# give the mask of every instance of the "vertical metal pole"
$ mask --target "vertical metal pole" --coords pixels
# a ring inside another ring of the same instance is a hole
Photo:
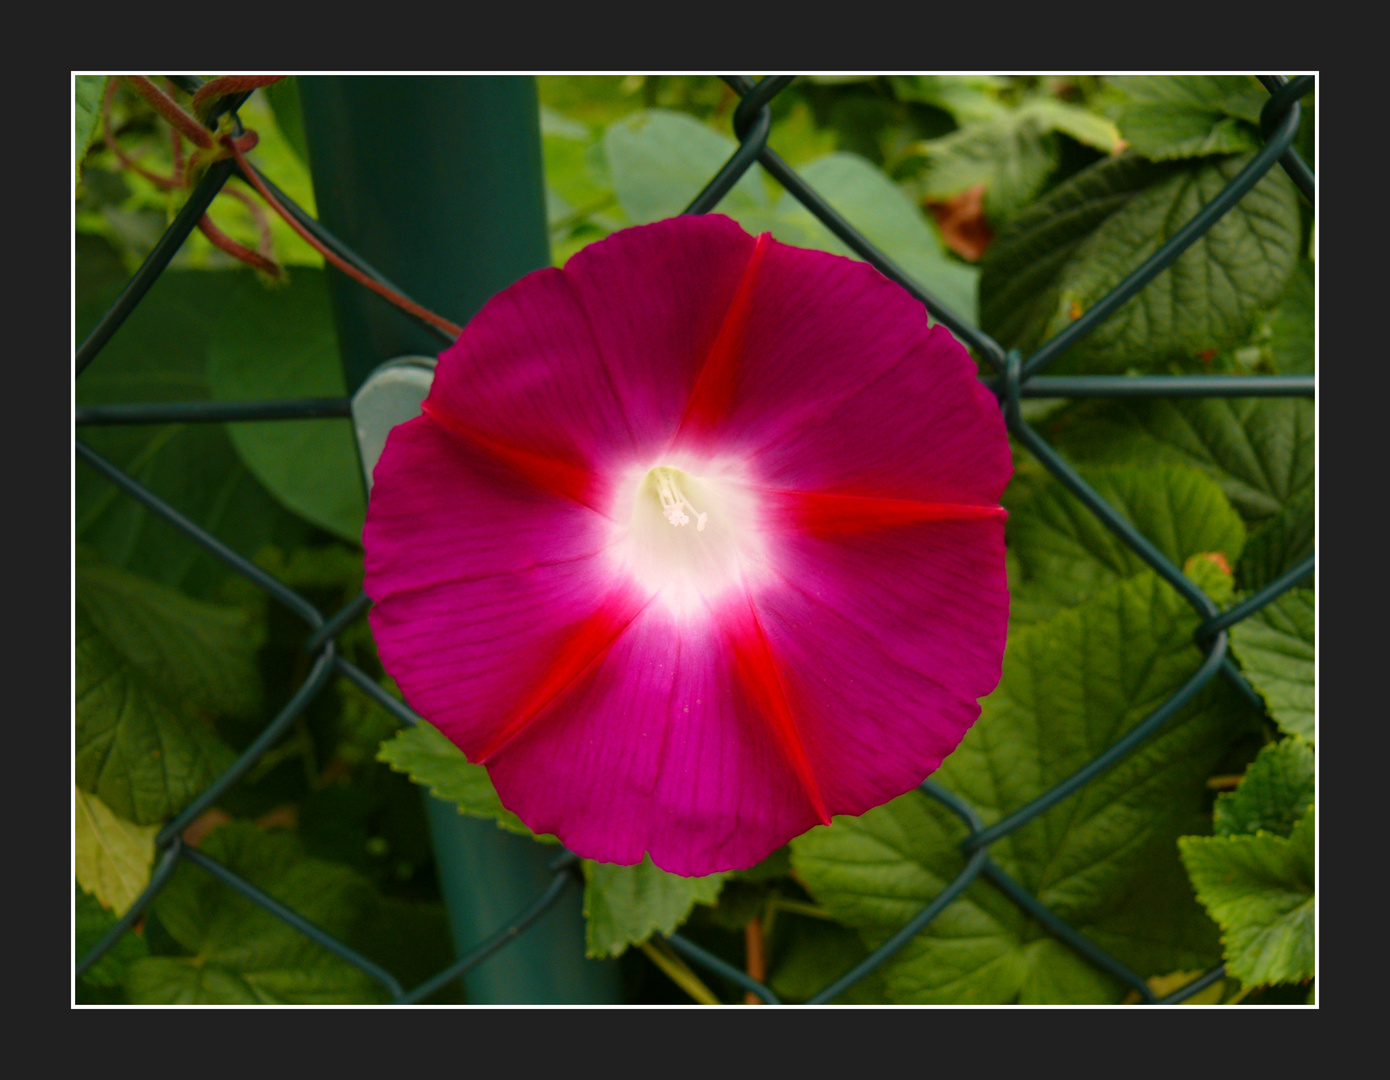
[[[425,306],[463,325],[496,292],[549,261],[536,89],[530,77],[456,76],[317,76],[297,80],[319,218],[339,237]],[[440,882],[457,950],[466,950],[519,914],[553,876],[546,868],[558,849],[499,831],[491,822],[463,818],[452,804],[425,797]],[[606,1003],[620,1000],[615,965],[584,959],[580,898],[576,888],[524,934],[464,977],[468,1001],[475,1003]],[[437,353],[438,341],[385,301],[330,268],[330,286],[348,391],[353,394],[379,363],[404,354]]]

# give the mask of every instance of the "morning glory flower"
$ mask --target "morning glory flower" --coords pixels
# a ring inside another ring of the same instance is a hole
[[[615,864],[651,860],[674,874],[699,875],[753,865],[788,840],[837,814],[857,815],[920,784],[957,745],[1000,676],[1008,606],[1000,496],[1012,470],[1003,421],[966,351],[907,292],[864,263],[747,234],[732,219],[710,214],[625,229],[576,253],[563,269],[538,270],[491,299],[441,358],[421,416],[393,430],[376,469],[364,536],[371,623],[383,662],[411,705],[488,771],[503,803],[537,833],[553,833],[577,855]]]

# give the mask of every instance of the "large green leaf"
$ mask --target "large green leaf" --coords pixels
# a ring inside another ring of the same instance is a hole
[[[1255,591],[1272,582],[1314,554],[1314,490],[1310,484],[1293,495],[1277,514],[1263,522],[1251,535],[1237,569],[1239,582],[1246,590]]]
[[[856,154],[834,153],[818,158],[797,170],[803,179],[870,240],[913,277],[967,319],[974,319],[977,270],[949,260],[936,228],[886,174]],[[737,142],[684,114],[656,109],[635,113],[609,125],[603,143],[613,190],[626,214],[636,224],[678,215],[737,149]],[[751,233],[768,231],[784,242],[852,256],[852,252],[787,192],[773,204],[761,168],[755,164],[720,202],[716,211],[730,215]]]
[[[1312,589],[1294,589],[1231,628],[1231,645],[1245,675],[1265,699],[1270,715],[1281,730],[1311,740],[1315,737],[1314,680],[1314,597]]]
[[[935,296],[968,321],[975,322],[978,269],[950,260],[936,227],[889,177],[863,158],[853,154],[835,153],[816,159],[797,170],[803,179],[870,241]],[[788,192],[778,199],[773,217],[766,227],[781,241],[852,257],[858,257]],[[756,221],[744,223],[747,228],[756,229]]]
[[[1021,571],[1011,585],[1011,618],[1025,622],[1037,621],[1063,606],[1073,606],[1097,588],[1147,568],[1131,547],[1117,536],[1058,481],[1052,480],[1008,518],[1008,545]],[[1216,482],[1192,467],[1087,467],[1081,475],[1095,491],[1179,567],[1194,554],[1219,551],[1231,565],[1239,558],[1245,538],[1245,527]]]
[[[1178,844],[1198,897],[1221,928],[1228,970],[1248,986],[1304,981],[1313,975],[1315,947],[1314,918],[1314,859],[1315,813],[1311,807],[1286,837],[1268,832],[1237,836],[1183,837]]]
[[[1215,832],[1221,836],[1252,834],[1263,831],[1288,838],[1296,824],[1311,807],[1314,799],[1314,762],[1312,747],[1300,738],[1287,738],[1263,747],[1236,789],[1218,797],[1214,811]]]
[[[186,700],[199,708],[217,715],[253,716],[261,703],[261,680],[256,664],[259,629],[244,610],[197,601],[175,590],[97,561],[80,548],[77,561],[77,594],[79,606],[98,633],[172,705]]]
[[[76,616],[76,782],[81,789],[95,794],[120,817],[139,824],[153,824],[173,815],[197,795],[232,761],[232,754],[203,719],[181,703],[172,703],[166,696],[167,690],[131,661],[87,613],[80,596]]]
[[[77,562],[76,673],[76,778],[81,789],[94,794],[121,819],[149,826],[177,812],[232,762],[232,754],[207,723],[212,715],[252,716],[260,704],[260,675],[255,663],[259,634],[245,611],[196,601],[172,589],[102,563],[80,547]]]
[[[516,815],[503,807],[484,766],[469,763],[462,751],[436,728],[422,721],[414,727],[403,729],[381,745],[377,757],[397,771],[406,774],[416,783],[426,786],[435,796],[456,803],[461,813],[494,819],[502,828],[529,836],[533,834]],[[555,842],[549,834],[536,838]]]
[[[602,139],[614,193],[632,223],[640,224],[679,215],[737,149],[736,141],[715,131],[686,114],[664,109],[647,109],[622,118],[609,125]],[[716,209],[741,221],[766,213],[770,203],[761,168],[754,164],[721,201]]]
[[[244,288],[221,307],[221,315],[213,325],[208,344],[208,383],[215,399],[229,401],[345,396],[345,389],[326,283],[321,272],[304,266],[293,271],[290,283],[283,288]],[[241,458],[260,481],[290,510],[345,539],[359,542],[365,510],[365,497],[352,429],[347,419],[233,423],[228,428]]]
[[[1114,76],[1107,81],[1124,95],[1116,122],[1122,135],[1136,152],[1152,160],[1231,153],[1259,149],[1261,142],[1258,124],[1261,108],[1269,97],[1252,76]]]
[[[243,555],[251,558],[267,541],[294,548],[307,529],[298,519],[283,511],[243,465],[221,424],[181,424],[81,427],[80,438],[192,520]],[[260,288],[249,271],[166,271],[76,383],[78,405],[180,402],[206,400],[212,395],[205,375],[209,328],[223,306],[233,302],[244,287]],[[211,598],[230,572],[226,566],[88,468],[79,464],[76,471],[76,533],[111,563],[196,596]],[[114,297],[119,282],[97,294],[78,301],[78,339],[84,337]]]
[[[90,145],[98,134],[101,106],[109,76],[87,75],[78,75],[74,77],[75,115],[75,166],[79,167]]]
[[[584,860],[583,869],[586,881],[583,910],[586,917],[586,954],[591,957],[611,957],[619,955],[630,945],[643,943],[654,933],[669,934],[685,921],[696,903],[714,905],[727,875],[722,873],[699,877],[680,877],[657,868],[647,856],[642,862],[630,867]]]
[[[345,1004],[383,1001],[383,989],[369,976],[197,867],[184,862],[154,902],[153,911],[164,928],[190,955],[146,957],[131,965],[127,983],[131,1002],[150,1004]],[[342,865],[305,857],[295,836],[282,832],[265,832],[248,823],[232,822],[215,829],[200,845],[203,851],[338,939],[348,941],[372,911],[377,898],[365,881]]]
[[[1165,463],[1193,465],[1214,477],[1246,522],[1256,522],[1277,514],[1284,505],[1312,487],[1314,476],[1314,415],[1312,403],[1304,399],[1208,399],[1161,399],[1083,403],[1049,419],[1046,432],[1053,444],[1074,461],[1114,464]]]
[[[154,857],[154,839],[159,827],[135,825],[118,817],[99,799],[75,788],[75,866],[77,882],[117,916],[123,915],[148,884]]]
[[[992,859],[1054,912],[1143,976],[1206,967],[1217,956],[1213,928],[1193,901],[1173,840],[1200,827],[1207,772],[1250,718],[1220,679],[1135,752],[1053,808],[991,846]],[[1202,657],[1191,640],[1198,616],[1165,584],[1148,571],[1099,590],[1078,607],[1010,634],[1000,686],[983,704],[982,716],[933,778],[968,801],[989,824],[1019,809],[1107,749],[1179,688],[1199,666]],[[977,880],[884,969],[889,995],[902,1002],[1062,1002],[1119,1000],[1124,988],[1052,938],[1000,892]],[[954,813],[915,791],[857,818],[840,818],[793,841],[793,863],[806,886],[837,919],[860,930],[870,948],[880,943],[941,892],[966,864],[958,846],[966,831]]]
[[[1060,332],[1135,270],[1228,184],[1248,161],[1247,157],[1220,157],[1189,163],[1152,163],[1128,153],[1093,164],[1011,221],[993,240],[982,262],[980,313],[983,327],[1004,344],[1028,352]],[[1285,173],[1275,168],[1138,294],[1054,364],[1052,370],[1121,371],[1134,367],[1161,369],[1170,362],[1192,364],[1197,353],[1242,342],[1249,336],[1257,314],[1280,297],[1296,265],[1301,235],[1295,192]]]

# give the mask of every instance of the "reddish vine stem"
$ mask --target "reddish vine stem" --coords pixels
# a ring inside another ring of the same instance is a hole
[[[177,129],[170,128],[171,156],[176,175],[182,183],[185,176],[185,159],[183,151],[183,141]]]
[[[745,928],[746,972],[750,977],[761,983],[766,981],[766,960],[761,920],[757,915],[750,919]],[[745,993],[745,1004],[751,1005],[762,1004],[762,999],[751,990]]]
[[[211,79],[198,88],[190,102],[194,113],[197,117],[206,117],[213,103],[221,98],[234,93],[248,92],[280,81],[287,76],[281,75],[231,75]]]
[[[229,186],[223,188],[221,193],[235,198],[246,206],[257,228],[259,237],[257,251],[268,260],[273,259],[273,238],[269,221],[261,205],[248,194],[238,189]]]
[[[462,332],[462,327],[440,316],[377,282],[339,256],[316,238],[287,211],[261,181],[258,175],[245,159],[243,148],[237,141],[224,137],[223,142],[240,166],[244,177],[273,210],[278,214],[308,243],[321,253],[326,260],[353,279],[402,309],[456,339]]]
[[[175,158],[175,173],[169,177],[164,177],[154,173],[140,165],[137,160],[121,149],[114,136],[111,123],[111,106],[118,83],[113,79],[108,85],[102,101],[101,130],[103,142],[122,167],[138,174],[163,190],[171,190],[184,186],[181,158]]]
[[[261,254],[245,247],[221,231],[205,213],[198,223],[199,229],[215,247],[278,279],[284,273],[278,264]]]
[[[218,149],[231,155],[237,162],[245,179],[281,218],[330,263],[356,281],[405,311],[453,338],[462,334],[462,327],[432,312],[397,292],[377,282],[339,256],[316,238],[290,214],[262,182],[243,154],[256,145],[257,135],[249,131],[236,139],[227,134],[215,141],[207,129],[145,76],[123,76],[172,126],[202,150]],[[228,76],[205,83],[194,97],[195,108],[212,99],[274,82],[284,76]],[[249,250],[222,234],[205,215],[199,226],[209,240],[225,251],[277,276],[281,269],[265,257]]]
[[[211,149],[215,144],[212,134],[145,76],[126,75],[122,76],[160,115],[200,149]]]

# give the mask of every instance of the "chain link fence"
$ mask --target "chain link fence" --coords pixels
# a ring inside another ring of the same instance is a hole
[[[1043,376],[1049,364],[1100,326],[1230,210],[1269,170],[1282,166],[1306,200],[1314,199],[1314,175],[1292,147],[1300,117],[1299,99],[1313,90],[1313,77],[1259,76],[1270,95],[1260,118],[1265,145],[1211,201],[1105,297],[1027,357],[1008,349],[946,308],[865,238],[768,146],[772,99],[790,84],[794,76],[723,77],[740,99],[732,120],[739,147],[684,212],[709,212],[756,161],[853,251],[910,292],[996,373],[987,381],[998,397],[1010,432],[1038,461],[1197,611],[1202,621],[1194,636],[1204,658],[1184,685],[1107,750],[1060,783],[988,827],[970,803],[928,779],[919,789],[957,814],[969,832],[961,844],[967,865],[941,893],[863,961],[808,1000],[827,1003],[882,965],[979,877],[990,883],[1073,951],[1131,988],[1144,1003],[1176,1004],[1225,978],[1224,966],[1215,967],[1173,992],[1158,998],[1145,979],[1062,920],[990,858],[991,847],[1111,768],[1151,737],[1210,681],[1225,677],[1259,709],[1263,702],[1229,658],[1227,631],[1314,573],[1313,555],[1246,599],[1223,611],[1150,541],[1101,497],[1021,416],[1024,398],[1312,397],[1313,376]],[[148,886],[105,936],[76,965],[79,978],[134,926],[183,860],[194,864],[377,981],[397,1004],[421,1002],[507,946],[546,913],[569,887],[583,887],[578,857],[564,851],[551,863],[552,879],[527,907],[436,975],[412,987],[182,839],[184,831],[262,759],[335,676],[342,676],[408,726],[420,719],[335,649],[335,638],[371,606],[365,593],[328,615],[192,521],[77,438],[76,459],[244,576],[305,623],[305,649],[314,659],[305,680],[236,761],[156,835],[156,861]],[[118,298],[76,352],[76,374],[81,375],[152,286],[227,180],[241,172],[236,160],[213,164]],[[349,400],[317,400],[250,403],[182,403],[78,407],[77,426],[109,424],[208,423],[350,416]],[[688,960],[774,1005],[780,1000],[770,988],[677,932],[665,940]],[[394,289],[380,274],[257,174],[296,219],[361,274]],[[233,93],[216,104],[208,121],[210,128],[226,116],[240,135],[235,111],[249,94]],[[174,77],[186,90],[197,90],[199,79]],[[447,346],[451,339],[435,325],[422,321]]]

